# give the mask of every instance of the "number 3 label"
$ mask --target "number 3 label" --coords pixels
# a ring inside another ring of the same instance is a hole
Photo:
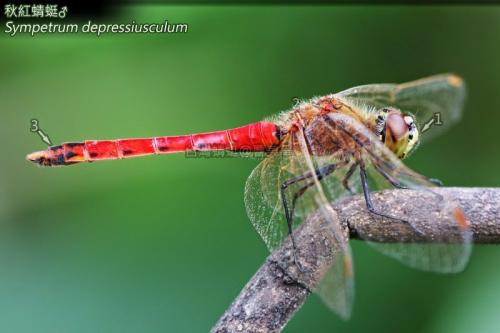
[[[30,131],[33,132],[37,132],[39,129],[39,121],[36,119],[31,119],[31,124]]]

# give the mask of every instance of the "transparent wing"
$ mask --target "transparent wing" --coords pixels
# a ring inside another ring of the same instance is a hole
[[[288,231],[280,191],[282,184],[286,181],[289,185],[286,189],[285,194],[288,203],[292,203],[296,193],[303,193],[295,201],[295,207],[293,217],[294,228],[312,214],[319,212],[332,230],[336,238],[336,246],[338,246],[338,257],[326,274],[327,280],[317,289],[322,300],[333,310],[345,318],[349,315],[352,307],[353,283],[353,277],[350,252],[347,242],[347,234],[341,227],[337,216],[326,197],[307,147],[307,143],[303,133],[299,132],[288,136],[283,142],[279,149],[273,152],[255,168],[249,177],[245,189],[245,203],[248,215],[253,225],[263,239],[269,249],[272,250],[279,246],[288,235]],[[289,182],[293,179],[301,179],[296,182]]]
[[[416,118],[418,127],[420,131],[424,130],[421,140],[425,141],[441,133],[452,125],[460,120],[466,91],[465,85],[463,81],[459,76],[452,74],[441,74],[401,84],[373,84],[354,87],[336,94],[357,104],[363,104],[371,106],[377,109],[390,106],[395,107],[403,111],[412,113]]]
[[[284,182],[295,177],[299,176],[308,172],[307,167],[304,167],[297,159],[301,157],[295,152],[291,151],[289,147],[292,143],[290,138],[284,140],[282,145],[269,154],[252,172],[248,178],[246,183],[244,197],[247,213],[252,224],[264,241],[269,250],[272,251],[279,247],[288,234],[288,230],[286,222],[283,203],[280,194],[280,188]],[[315,207],[315,201],[308,193],[301,198],[300,207]],[[300,186],[300,182],[291,186],[286,192],[288,201],[292,199],[290,193],[297,190]],[[294,227],[302,222],[302,211],[298,208],[294,220]]]
[[[324,276],[315,292],[329,309],[339,314],[344,319],[350,319],[355,294],[354,290],[354,274],[351,257],[350,249],[348,246],[344,252],[339,254],[332,266]]]
[[[340,220],[336,213],[331,206],[331,196],[341,197],[341,193],[347,192],[339,190],[334,192],[330,189],[327,189],[323,186],[324,182],[330,175],[324,175],[321,179],[322,183],[320,183],[320,175],[314,172],[313,177],[314,185],[310,191],[319,207],[325,220],[330,222],[328,225],[332,228],[336,239],[337,252],[335,260],[330,268],[324,276],[318,287],[315,291],[323,302],[333,311],[337,313],[344,319],[348,319],[351,315],[354,297],[354,286],[351,251],[348,242],[348,236],[344,230],[340,227]],[[318,159],[318,153],[322,151],[322,147],[314,141],[314,132],[309,132],[306,128],[306,131],[299,130],[297,136],[304,163],[311,172],[330,166],[336,165],[332,172],[339,172],[347,166],[342,159],[337,159],[332,154],[328,158]],[[326,193],[327,193],[332,194],[328,199]]]
[[[293,229],[303,222],[306,217],[321,209],[325,215],[336,214],[332,211],[325,211],[324,205],[330,207],[321,184],[316,175],[318,166],[314,165],[308,152],[303,153],[302,149],[308,148],[301,130],[295,135],[289,135],[282,143],[279,148],[269,154],[252,172],[246,182],[244,199],[247,212],[251,222],[266,244],[270,251],[276,249],[288,235],[288,228],[286,222],[284,207],[280,191],[283,184],[287,181],[288,185],[284,193],[289,206],[295,201],[295,207],[293,211]],[[343,232],[339,225],[334,224],[335,233],[339,235]],[[340,190],[334,194],[340,198],[344,195]],[[303,193],[294,200],[294,195],[299,192]],[[334,159],[329,159],[328,163],[339,162]],[[345,240],[339,239],[339,241],[345,242]],[[328,220],[332,218],[327,216]]]
[[[403,203],[397,207],[391,207],[384,204],[383,193],[372,194],[374,205],[377,210],[398,218],[402,228],[410,228],[414,233],[414,237],[388,239],[387,242],[374,241],[371,233],[378,227],[377,223],[382,223],[378,217],[373,216],[373,223],[358,226],[357,233],[374,247],[383,253],[394,258],[411,267],[423,270],[445,273],[462,271],[470,256],[472,241],[472,234],[468,222],[464,219],[460,207],[452,199],[432,190],[433,184],[423,176],[409,169],[390,151],[364,126],[350,117],[339,113],[331,113],[325,122],[333,133],[340,129],[352,137],[367,168],[369,179],[370,190],[374,191],[392,187],[394,183],[404,187],[409,191],[419,189],[417,200],[421,200],[422,204],[432,202],[438,207],[433,214],[426,216],[412,210]],[[422,241],[431,238],[432,242]]]

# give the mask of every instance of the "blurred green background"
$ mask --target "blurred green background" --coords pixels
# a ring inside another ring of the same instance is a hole
[[[38,168],[23,160],[26,153],[46,147],[29,129],[31,118],[36,118],[55,143],[88,139],[154,136],[229,128],[251,122],[290,107],[292,97],[309,97],[337,91],[359,84],[379,82],[402,82],[441,72],[454,72],[464,77],[470,89],[463,121],[438,139],[420,148],[406,163],[419,172],[440,179],[449,186],[500,186],[499,165],[500,7],[278,6],[135,6],[123,8],[117,21],[189,23],[188,34],[166,35],[94,35],[1,36],[0,81],[2,162],[0,168],[0,332],[200,332],[209,330],[267,256],[266,249],[246,217],[243,201],[244,181],[258,161],[239,159],[186,159],[182,154],[78,165],[65,168]],[[476,246],[468,269],[463,274],[443,276],[411,270],[355,241],[356,301],[352,320],[344,322],[324,308],[316,296],[311,296],[284,332],[498,332],[500,328],[500,247]]]

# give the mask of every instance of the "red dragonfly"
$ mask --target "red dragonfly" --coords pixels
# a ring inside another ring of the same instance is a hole
[[[293,229],[313,212],[319,210],[334,232],[341,254],[326,275],[316,291],[327,306],[345,318],[350,316],[353,301],[354,289],[351,254],[347,236],[339,224],[330,202],[355,193],[363,193],[368,210],[376,220],[380,216],[406,222],[417,232],[439,234],[436,230],[449,230],[448,235],[435,236],[435,243],[377,243],[369,241],[369,236],[361,231],[359,236],[382,252],[414,268],[443,273],[460,272],[469,260],[472,241],[470,226],[457,204],[448,198],[438,195],[442,208],[440,214],[447,217],[446,222],[435,222],[435,227],[420,231],[420,222],[408,211],[401,216],[380,210],[372,201],[371,190],[392,187],[408,189],[424,188],[433,194],[429,187],[436,186],[429,179],[407,168],[401,161],[414,151],[420,141],[437,134],[460,118],[466,89],[461,78],[452,74],[442,74],[402,84],[378,84],[359,86],[337,93],[299,103],[290,110],[267,120],[232,129],[208,133],[135,139],[97,140],[66,143],[27,155],[29,160],[43,166],[55,166],[156,154],[164,154],[193,151],[264,152],[265,157],[247,179],[244,198],[248,215],[252,223],[271,251],[280,245],[289,234],[297,256],[301,254],[293,239]],[[436,115],[441,126],[429,127]],[[352,177],[358,171],[360,177]]]

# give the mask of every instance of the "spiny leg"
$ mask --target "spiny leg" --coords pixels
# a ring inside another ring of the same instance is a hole
[[[393,177],[383,170],[377,163],[377,162],[373,161],[373,164],[375,168],[390,184],[396,188],[401,189],[408,189],[410,188],[404,185],[398,180]],[[439,194],[433,191],[426,188],[422,188],[422,190],[424,190],[430,193],[438,198],[438,200],[442,200],[443,199],[442,195]],[[438,180],[434,179],[424,178],[438,186],[441,186],[435,182],[439,182],[442,186],[442,183]]]
[[[344,177],[344,178],[342,181],[342,183],[345,189],[352,195],[356,194],[355,193],[350,187],[348,181],[355,171],[358,165],[358,163],[353,163]]]
[[[408,187],[402,184],[396,179],[391,176],[386,172],[374,161],[373,165],[374,165],[375,169],[388,181],[395,187],[401,189],[408,189]],[[428,178],[423,176],[426,180],[432,183],[437,186],[443,186],[443,182],[438,179],[432,178]]]
[[[296,202],[307,190],[309,188],[315,184],[315,180],[312,180],[307,183],[296,191],[293,196],[292,203],[290,208],[290,212],[291,222],[293,222],[293,213],[295,209]],[[321,171],[322,168],[317,169],[316,172],[318,181],[322,180],[325,177],[332,173],[340,165],[332,164],[331,164],[324,167],[322,167],[326,169],[322,170]]]
[[[375,168],[390,184],[396,188],[401,189],[408,189],[408,187],[402,184],[396,179],[383,170],[374,160],[373,164]]]
[[[297,200],[305,193],[308,188],[315,184],[315,181],[310,181],[300,188],[295,192],[292,201],[290,208],[285,193],[285,192],[288,187],[300,181],[309,179],[313,177],[313,172],[308,172],[306,173],[289,179],[282,183],[280,189],[280,193],[282,200],[285,212],[285,216],[287,224],[288,230],[291,240],[294,252],[294,259],[297,266],[302,271],[301,267],[297,259],[296,254],[297,248],[295,240],[292,232],[293,222],[293,213],[295,209],[295,205]],[[318,181],[324,177],[330,174],[337,168],[337,164],[331,164],[315,169],[315,173]]]
[[[361,159],[359,162],[361,180],[364,196],[368,211],[371,213],[375,215],[400,221],[405,223],[409,223],[409,222],[398,217],[392,216],[388,214],[386,214],[375,209],[371,198],[371,194],[369,190],[368,182],[364,163]]]

